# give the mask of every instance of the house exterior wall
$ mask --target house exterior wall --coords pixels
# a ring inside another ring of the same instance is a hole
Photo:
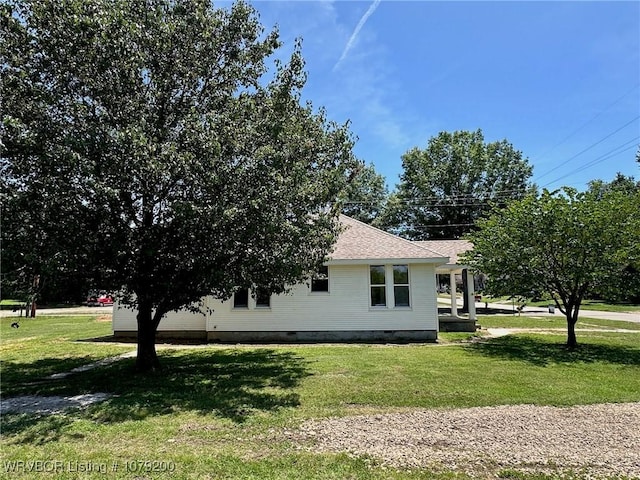
[[[185,311],[179,312],[171,312],[161,320],[158,330],[158,337],[202,338],[206,338],[206,316],[203,314],[196,314]],[[136,335],[137,329],[136,311],[124,308],[114,303],[112,319],[112,326],[114,335],[119,336],[131,337]]]
[[[438,324],[435,277],[435,267],[430,263],[409,264],[409,283],[410,307],[393,307],[393,285],[392,264],[386,263],[387,307],[370,307],[370,297],[369,264],[329,265],[329,292],[312,292],[307,284],[296,285],[289,294],[271,295],[270,307],[256,307],[254,299],[250,297],[248,308],[234,308],[232,299],[224,302],[210,298],[206,299],[207,306],[214,311],[209,315],[198,315],[185,312],[169,314],[159,325],[159,333],[204,332],[209,340],[220,341],[286,341],[394,339],[403,340],[436,340]],[[135,314],[131,311],[114,309],[114,330],[115,334],[136,331]],[[384,263],[372,261],[375,266]]]

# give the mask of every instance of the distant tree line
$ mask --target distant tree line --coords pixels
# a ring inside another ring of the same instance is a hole
[[[482,131],[442,132],[430,139],[425,149],[413,148],[402,157],[403,169],[399,184],[389,193],[384,179],[371,164],[356,176],[344,196],[346,203],[343,212],[360,220],[412,240],[471,238],[479,244],[486,240],[482,256],[495,259],[500,268],[483,267],[489,272],[504,274],[530,264],[531,252],[543,245],[548,251],[561,250],[561,245],[569,244],[567,256],[580,256],[580,246],[589,245],[594,252],[602,252],[617,245],[616,255],[609,257],[609,268],[597,278],[585,282],[583,296],[616,302],[625,301],[640,303],[640,265],[633,249],[619,246],[624,238],[635,244],[640,236],[635,220],[640,216],[640,208],[633,209],[640,191],[640,181],[620,173],[610,182],[599,179],[591,181],[586,192],[580,194],[570,189],[540,194],[536,186],[531,183],[532,169],[526,158],[507,141],[485,143]],[[510,215],[509,205],[526,205],[516,231],[501,234],[512,240],[522,233],[521,243],[513,247],[525,255],[509,255],[506,247],[509,243],[487,227],[487,219]],[[494,276],[493,289],[495,294],[516,295],[532,298],[547,291],[538,284],[520,288],[508,281],[498,288]],[[564,211],[568,204],[584,210],[582,216],[576,219]],[[605,219],[608,231],[591,229],[591,223]],[[544,203],[545,219],[530,212]],[[561,217],[578,223],[562,225],[557,217]],[[585,214],[590,210],[603,212],[601,217]],[[559,230],[544,234],[554,223]],[[483,265],[476,256],[474,263],[479,269]],[[636,161],[640,164],[640,149],[636,154]],[[542,242],[540,235],[546,236],[549,242]],[[593,267],[592,272],[601,271]]]

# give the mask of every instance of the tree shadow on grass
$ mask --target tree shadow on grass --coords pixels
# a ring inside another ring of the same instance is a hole
[[[209,414],[241,424],[257,412],[273,412],[282,408],[299,406],[299,396],[294,390],[301,380],[310,374],[304,360],[292,353],[267,349],[238,350],[204,350],[169,351],[161,353],[162,372],[144,375],[133,374],[135,359],[125,359],[110,365],[75,374],[61,380],[42,382],[25,389],[25,393],[50,396],[55,395],[73,396],[88,393],[104,392],[113,395],[108,400],[75,411],[74,417],[105,423],[113,423],[131,420],[142,420],[148,417],[168,414],[181,411],[194,411],[201,414]],[[70,422],[69,415],[39,416],[28,416],[17,414],[5,414],[2,422],[3,436],[14,436],[15,443],[43,443],[56,440],[66,424]]]
[[[628,347],[623,345],[610,345],[598,343],[580,343],[576,349],[568,349],[565,344],[554,341],[549,338],[515,335],[505,336],[471,344],[466,347],[468,351],[489,357],[527,362],[537,366],[546,366],[551,364],[583,362],[588,363],[599,362],[623,365],[640,365],[640,349]]]
[[[2,415],[1,426],[4,437],[12,440],[12,443],[25,444],[42,445],[52,442],[56,442],[65,436],[70,437],[69,433],[65,433],[66,428],[73,423],[73,419],[66,415],[56,415],[25,413],[9,413]],[[81,438],[85,436],[80,434],[73,434],[73,438]]]
[[[76,356],[68,358],[42,358],[35,361],[27,362],[2,361],[2,397],[22,395],[26,394],[37,395],[42,394],[39,390],[41,386],[46,389],[50,384],[49,376],[62,372],[68,372],[76,368],[91,364],[101,359],[90,356]]]

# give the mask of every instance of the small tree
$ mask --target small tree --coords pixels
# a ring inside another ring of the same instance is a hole
[[[568,330],[567,347],[577,346],[575,326],[582,301],[588,291],[608,281],[619,272],[619,266],[630,262],[637,265],[640,258],[637,240],[640,236],[640,194],[629,196],[615,191],[599,196],[589,193],[579,193],[572,189],[566,188],[561,191],[552,192],[544,191],[541,196],[529,196],[478,222],[479,230],[468,236],[475,246],[466,255],[463,261],[488,275],[487,292],[496,295],[517,295],[528,298],[545,291],[554,299],[556,305],[566,317]]]
[[[300,91],[306,81],[299,43],[287,64],[276,63],[271,80],[265,60],[280,44],[276,30],[265,35],[253,8],[240,1],[228,9],[214,9],[209,0],[18,0],[1,5],[0,70],[2,74],[2,145],[0,171],[3,202],[15,209],[4,214],[25,219],[25,227],[3,232],[3,248],[15,253],[9,257],[30,263],[29,270],[55,272],[79,270],[89,273],[105,288],[118,289],[120,303],[137,310],[138,344],[137,369],[143,371],[159,368],[155,347],[156,328],[169,311],[198,308],[204,295],[229,298],[238,287],[260,288],[276,293],[305,278],[325,260],[339,231],[339,208],[334,202],[359,164],[352,155],[353,140],[348,128],[327,121],[324,111],[300,104]]]

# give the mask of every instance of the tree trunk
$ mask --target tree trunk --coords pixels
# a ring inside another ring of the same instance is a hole
[[[572,349],[576,348],[578,344],[577,345],[577,340],[575,332],[575,326],[577,319],[577,315],[573,315],[571,310],[567,310],[566,316],[567,320],[568,333],[567,338],[567,348]]]
[[[577,341],[575,331],[575,323],[574,323],[570,321],[568,323],[568,329],[567,346],[569,349],[573,349],[577,347]]]
[[[137,323],[138,328],[137,345],[136,372],[145,372],[156,371],[161,368],[155,347],[155,341],[157,325],[152,314],[152,307],[151,303],[145,302],[140,302],[138,306]]]

